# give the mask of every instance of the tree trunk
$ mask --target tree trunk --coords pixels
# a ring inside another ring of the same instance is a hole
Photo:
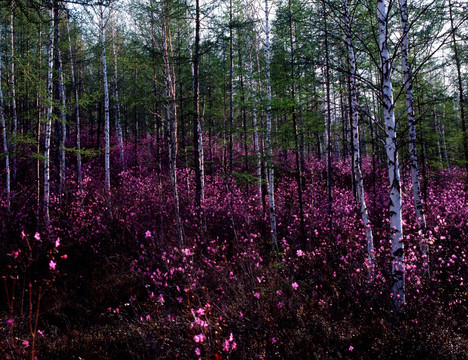
[[[301,240],[305,241],[305,227],[304,218],[303,195],[303,178],[300,154],[301,154],[300,147],[298,129],[297,121],[296,100],[295,68],[295,58],[294,43],[293,24],[292,17],[291,0],[288,1],[289,19],[289,30],[290,52],[290,61],[291,71],[290,75],[291,83],[291,95],[292,107],[291,112],[292,116],[295,146],[294,150],[296,165],[296,181],[298,189],[299,210],[300,226]]]
[[[238,60],[240,88],[241,106],[242,115],[244,148],[244,172],[248,174],[249,172],[248,150],[247,133],[247,112],[245,98],[244,78],[241,45],[241,37],[239,29],[237,30],[238,46],[237,45],[238,53]],[[246,194],[249,198],[249,180],[247,180],[246,187]]]
[[[37,220],[39,223],[39,219],[41,212],[41,184],[40,173],[41,161],[39,156],[40,152],[41,144],[41,122],[43,107],[42,109],[41,94],[42,71],[40,71],[39,82],[36,88],[36,104],[37,114],[36,137],[36,142],[37,140],[36,149],[37,156],[36,163],[36,193],[37,199],[36,206]],[[39,33],[38,49],[39,57],[37,67],[41,70],[42,62],[42,29],[40,26]]]
[[[252,119],[254,142],[254,148],[256,156],[257,193],[258,193],[260,209],[263,205],[262,184],[261,156],[260,148],[258,127],[257,112],[257,106],[255,100],[254,82],[253,73],[253,65],[252,52],[249,50],[248,74],[249,72],[249,83],[252,89],[251,96],[251,101],[253,105],[252,112]],[[258,59],[258,53],[257,42],[250,47],[250,49],[254,48],[256,53],[257,63],[260,72],[260,65]],[[262,84],[258,83],[258,90],[261,90],[261,85]]]
[[[82,164],[81,149],[81,122],[80,115],[79,94],[75,72],[75,68],[74,66],[75,60],[73,54],[70,33],[69,20],[68,18],[67,23],[67,30],[69,50],[70,64],[71,78],[72,84],[72,88],[74,92],[75,104],[76,131],[76,141],[77,163],[77,175],[78,189],[80,196],[83,192]]]
[[[452,4],[451,0],[449,0],[449,12],[454,54],[455,62],[457,73],[458,87],[459,97],[460,115],[462,127],[463,144],[464,152],[464,156],[465,168],[467,172],[466,180],[465,180],[468,185],[468,135],[466,125],[466,120],[465,105],[463,85],[463,76],[461,73],[461,64],[459,54],[458,44],[457,44],[453,17]]]
[[[166,118],[168,134],[168,149],[170,173],[174,204],[175,208],[176,224],[179,246],[182,247],[185,242],[185,238],[184,229],[180,218],[179,199],[177,180],[177,166],[176,162],[177,156],[177,112],[176,101],[175,80],[173,74],[172,66],[170,62],[172,55],[172,50],[170,34],[168,33],[167,18],[168,10],[167,8],[168,4],[164,3],[162,26],[162,54],[164,66],[166,105]]]
[[[105,195],[109,214],[112,214],[111,201],[110,159],[110,122],[109,99],[108,77],[107,72],[106,49],[105,24],[104,21],[104,9],[102,5],[100,5],[100,32],[102,52],[102,69],[103,75],[104,97],[104,133],[105,137],[104,160],[105,182]]]
[[[117,56],[116,43],[115,45],[116,39],[115,28],[114,26],[112,30],[113,40],[113,44],[114,70],[113,88],[114,92],[114,100],[115,122],[116,130],[118,141],[121,165],[123,170],[126,170],[123,139],[121,121],[120,104],[119,100],[118,83],[118,67]]]
[[[17,167],[17,154],[16,156],[17,144],[18,120],[17,113],[16,90],[15,65],[15,41],[14,16],[13,12],[15,5],[15,1],[13,1],[11,5],[12,7],[10,17],[10,42],[11,40],[10,58],[11,74],[10,72],[11,90],[11,97],[12,119],[13,122],[12,133],[13,136],[10,136],[11,143],[12,159],[12,176],[13,180],[16,179]]]
[[[4,103],[3,92],[1,86],[1,73],[3,65],[4,64],[0,64],[0,117],[2,132],[3,150],[5,158],[5,173],[6,177],[5,181],[7,201],[7,210],[9,214],[11,210],[11,195],[10,172],[10,162],[8,148],[8,143],[5,119],[4,112]]]
[[[66,142],[66,103],[63,72],[63,66],[61,57],[60,43],[60,18],[61,14],[57,3],[54,12],[55,21],[54,22],[55,30],[54,41],[57,46],[55,46],[55,65],[58,75],[56,82],[56,99],[60,101],[59,116],[60,121],[57,125],[59,129],[59,146],[58,151],[59,157],[58,162],[59,166],[59,184],[58,193],[61,200],[62,198],[66,180],[66,148],[65,150]]]
[[[343,1],[345,13],[345,26],[350,68],[350,82],[351,104],[352,126],[352,138],[354,175],[356,179],[356,186],[357,198],[360,208],[361,217],[365,229],[367,245],[367,264],[369,271],[369,276],[371,281],[374,280],[375,259],[374,252],[373,235],[371,225],[369,220],[367,207],[365,199],[364,186],[360,160],[361,156],[359,142],[359,135],[360,131],[359,124],[359,109],[357,92],[356,73],[356,63],[352,44],[351,29],[347,0]]]
[[[272,100],[271,87],[271,76],[270,72],[271,60],[271,54],[270,33],[268,0],[265,0],[265,17],[266,41],[265,45],[266,69],[266,79],[267,83],[266,92],[267,99],[266,124],[266,147],[267,157],[266,162],[267,184],[267,190],[269,201],[269,207],[270,221],[272,240],[272,245],[274,250],[278,250],[276,222],[276,211],[274,191],[274,171],[273,164],[272,143],[271,134],[272,130],[271,115],[271,104]]]
[[[332,187],[333,183],[332,170],[332,152],[331,129],[331,110],[330,87],[330,72],[329,57],[328,34],[328,26],[327,15],[325,7],[325,3],[326,2],[322,1],[323,8],[324,22],[324,30],[325,52],[326,89],[327,107],[327,184],[328,206],[328,212],[331,213],[332,209]]]
[[[388,32],[388,17],[385,0],[377,0],[377,17],[379,28],[379,48],[381,63],[381,69],[382,103],[385,123],[386,141],[386,154],[390,189],[389,204],[390,230],[391,244],[392,272],[392,295],[395,307],[398,311],[402,309],[405,303],[405,262],[401,213],[402,207],[400,188],[400,179],[398,155],[394,112],[393,94],[391,74],[391,60],[389,57],[387,38]]]
[[[48,56],[48,65],[47,88],[48,101],[46,118],[45,131],[44,160],[44,182],[43,205],[44,221],[47,228],[50,226],[50,213],[49,209],[50,203],[50,154],[52,127],[53,95],[53,83],[54,47],[54,18],[52,1],[51,0],[50,9],[51,26],[49,35]]]
[[[229,126],[229,170],[231,177],[233,170],[233,115],[234,117],[233,110],[233,69],[234,65],[233,60],[233,0],[230,0],[229,25],[229,32],[230,36],[229,41],[229,59],[230,63],[229,68]]]
[[[402,32],[401,51],[402,63],[404,76],[407,114],[408,118],[409,140],[409,149],[411,173],[413,196],[416,216],[418,223],[419,229],[422,233],[420,241],[420,246],[423,262],[423,269],[429,276],[429,247],[427,242],[426,229],[426,223],[423,206],[421,198],[418,161],[416,141],[416,119],[414,113],[414,106],[412,86],[412,71],[411,66],[408,60],[408,25],[407,0],[399,0]]]
[[[200,13],[199,0],[196,0],[196,6],[195,10],[196,14],[195,23],[195,37],[193,58],[193,90],[194,98],[193,129],[194,153],[196,185],[196,205],[200,212],[204,198],[204,167],[203,144],[203,136],[200,117],[199,100],[199,57],[200,35]]]

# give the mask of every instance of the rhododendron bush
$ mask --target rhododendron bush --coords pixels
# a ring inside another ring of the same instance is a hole
[[[350,163],[334,160],[333,210],[328,212],[325,160],[311,159],[305,161],[304,211],[305,233],[301,235],[292,153],[279,155],[275,164],[278,229],[278,250],[272,250],[268,213],[268,198],[260,199],[255,182],[240,176],[227,176],[222,167],[213,166],[205,178],[205,197],[200,210],[195,205],[194,171],[179,164],[178,174],[181,216],[186,238],[182,246],[177,240],[174,203],[166,162],[157,164],[153,155],[142,145],[138,165],[122,170],[115,166],[112,178],[112,214],[106,208],[101,162],[94,158],[85,165],[83,194],[78,194],[74,173],[70,170],[65,198],[51,197],[51,228],[44,228],[37,223],[35,186],[25,180],[15,192],[12,213],[7,212],[5,202],[1,203],[1,268],[3,279],[0,337],[1,357],[7,359],[37,358],[42,359],[312,359],[373,359],[377,358],[464,359],[467,353],[468,207],[461,169],[431,170],[426,182],[427,234],[422,233],[414,216],[409,172],[403,171],[403,215],[406,256],[406,304],[403,312],[396,312],[392,304],[387,181],[383,164],[375,173],[366,158],[363,163],[366,198],[373,227],[376,263],[374,280],[370,281],[364,227],[353,195]],[[426,236],[430,247],[430,274],[423,272],[420,245],[421,236]],[[221,158],[222,147],[212,150]]]

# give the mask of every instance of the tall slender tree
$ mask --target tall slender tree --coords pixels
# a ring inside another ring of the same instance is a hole
[[[273,249],[278,249],[277,237],[276,212],[274,182],[273,153],[272,148],[272,121],[271,117],[272,107],[271,78],[271,56],[270,29],[268,0],[265,0],[265,48],[266,70],[266,98],[267,102],[266,109],[266,161],[267,186],[267,190],[269,201],[269,210],[272,241]]]
[[[203,142],[203,135],[200,116],[199,92],[199,79],[200,35],[200,7],[199,0],[195,0],[195,33],[194,50],[192,55],[193,67],[193,131],[194,153],[196,188],[196,205],[199,209],[204,199],[204,165]]]
[[[391,241],[392,273],[392,294],[395,307],[398,310],[402,310],[405,303],[405,261],[402,222],[402,214],[401,187],[397,144],[392,81],[392,60],[389,55],[388,42],[389,31],[388,27],[389,19],[386,2],[385,0],[377,0],[377,18],[379,30],[378,44],[380,57],[381,96],[385,125],[385,140],[386,156],[390,189],[389,200],[390,233]]]
[[[111,187],[110,164],[110,106],[109,95],[108,78],[106,52],[105,15],[105,10],[103,5],[99,5],[99,25],[101,49],[102,73],[104,92],[104,138],[105,136],[104,155],[105,187],[105,196],[109,213],[112,214],[111,201]]]
[[[54,33],[55,25],[54,8],[55,2],[51,0],[49,6],[51,23],[49,31],[48,58],[47,87],[47,94],[48,98],[47,107],[45,129],[44,154],[44,176],[43,207],[44,221],[47,228],[49,227],[50,223],[50,164],[51,142],[52,129],[53,121],[52,117],[53,105],[53,77],[54,55]]]
[[[452,0],[449,0],[449,15],[453,47],[453,54],[455,62],[457,74],[457,81],[459,100],[460,117],[462,128],[462,136],[464,155],[464,161],[466,172],[468,173],[468,136],[466,123],[466,119],[465,98],[463,86],[463,77],[461,71],[461,64],[459,50],[459,46],[456,35],[458,29],[454,26],[454,22],[453,5]],[[467,174],[466,180],[465,180],[468,185],[468,176]]]
[[[2,64],[0,64],[0,118],[2,133],[3,149],[5,160],[5,182],[6,192],[7,200],[6,198],[7,206],[7,211],[10,212],[11,210],[11,190],[10,167],[10,159],[8,146],[7,129],[5,118],[4,105],[4,100],[1,79]]]
[[[83,192],[83,186],[82,165],[81,142],[81,123],[80,112],[79,93],[75,70],[75,58],[72,49],[72,45],[70,33],[70,19],[68,18],[66,22],[68,42],[68,46],[70,62],[70,67],[72,87],[74,94],[74,107],[75,111],[76,131],[76,141],[77,163],[77,177],[78,189],[80,196]]]
[[[402,32],[401,47],[401,54],[404,78],[407,116],[408,120],[409,144],[410,166],[411,170],[412,190],[416,216],[419,227],[422,233],[420,245],[423,261],[423,268],[429,275],[429,251],[426,234],[426,221],[421,197],[416,139],[416,119],[414,113],[414,106],[412,84],[412,72],[411,65],[408,59],[408,19],[407,0],[399,0]]]
[[[352,41],[352,36],[348,4],[347,0],[343,0],[344,14],[344,23],[346,35],[346,42],[348,50],[350,77],[349,78],[351,101],[352,133],[352,145],[353,163],[357,197],[360,208],[361,217],[365,229],[367,244],[367,259],[370,277],[372,281],[374,278],[375,260],[373,238],[373,234],[369,218],[365,197],[363,177],[361,167],[361,156],[359,138],[360,140],[359,112],[358,97],[356,75],[356,63]]]
[[[14,16],[15,2],[14,0],[11,2],[10,23],[10,72],[11,94],[11,102],[12,120],[13,124],[12,129],[12,136],[10,136],[12,145],[11,144],[12,158],[12,178],[15,179],[17,171],[17,153],[16,155],[17,147],[18,121],[17,108],[16,87],[15,64],[16,60],[15,51],[15,35]]]

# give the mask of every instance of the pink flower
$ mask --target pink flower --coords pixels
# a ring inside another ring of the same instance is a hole
[[[44,337],[44,331],[42,330],[37,330],[38,334],[42,337]]]
[[[202,355],[201,354],[201,350],[197,347],[195,350],[195,354],[198,356]]]
[[[158,298],[158,301],[162,304],[164,304],[165,301],[163,296],[161,293]]]
[[[234,350],[237,348],[237,345],[235,341],[234,340],[231,344],[231,349]]]
[[[305,254],[303,251],[299,249],[296,253],[298,257],[303,257]]]
[[[37,231],[34,236],[34,237],[36,241],[40,241],[40,235]]]
[[[349,351],[353,351],[354,349],[354,347],[353,346],[349,346]]]
[[[27,340],[25,340],[22,342],[22,346],[23,345],[26,347],[30,346],[29,345],[29,341]]]
[[[59,247],[60,245],[60,238],[57,238],[55,242],[55,248]]]
[[[200,316],[205,315],[205,310],[203,308],[199,308],[196,312],[198,316],[199,315]]]
[[[150,231],[148,229],[145,234],[145,238],[150,238],[152,235]]]
[[[55,270],[56,268],[56,264],[57,266],[56,261],[55,263],[52,259],[49,263],[49,269],[51,270]]]
[[[274,337],[272,337],[271,340],[272,344],[273,344],[277,343],[277,339]]]
[[[230,344],[228,340],[226,338],[223,343],[223,351],[228,352],[230,349]]]
[[[199,334],[194,336],[193,338],[196,343],[202,343],[205,339],[205,337],[203,333],[201,333]]]
[[[66,259],[67,259],[68,255],[66,254],[65,254],[61,256],[61,258]]]
[[[293,282],[291,286],[292,286],[293,290],[298,290],[296,289],[300,286],[296,283],[298,282]]]
[[[255,298],[259,299],[260,297],[260,293],[259,292],[255,292],[254,295]]]
[[[276,293],[278,296],[281,296],[282,294],[281,290],[277,290]]]

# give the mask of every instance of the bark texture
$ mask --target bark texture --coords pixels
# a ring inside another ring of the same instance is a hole
[[[368,213],[365,197],[363,177],[361,167],[361,156],[359,142],[360,133],[359,122],[359,108],[357,92],[356,71],[356,63],[352,44],[351,29],[349,15],[349,10],[347,0],[343,1],[345,13],[345,26],[350,68],[350,81],[352,128],[352,146],[354,174],[355,178],[357,198],[360,208],[361,217],[365,229],[367,246],[367,263],[369,271],[370,279],[374,279],[375,260],[373,239],[373,235]]]
[[[402,210],[399,164],[397,148],[396,129],[394,111],[393,93],[391,73],[391,61],[389,54],[387,38],[388,34],[388,15],[385,0],[377,0],[377,17],[379,28],[379,49],[381,65],[381,93],[382,103],[385,125],[385,141],[386,157],[390,189],[389,200],[389,210],[392,266],[392,295],[395,307],[398,311],[402,309],[405,303],[405,259],[403,238],[401,210]]]

